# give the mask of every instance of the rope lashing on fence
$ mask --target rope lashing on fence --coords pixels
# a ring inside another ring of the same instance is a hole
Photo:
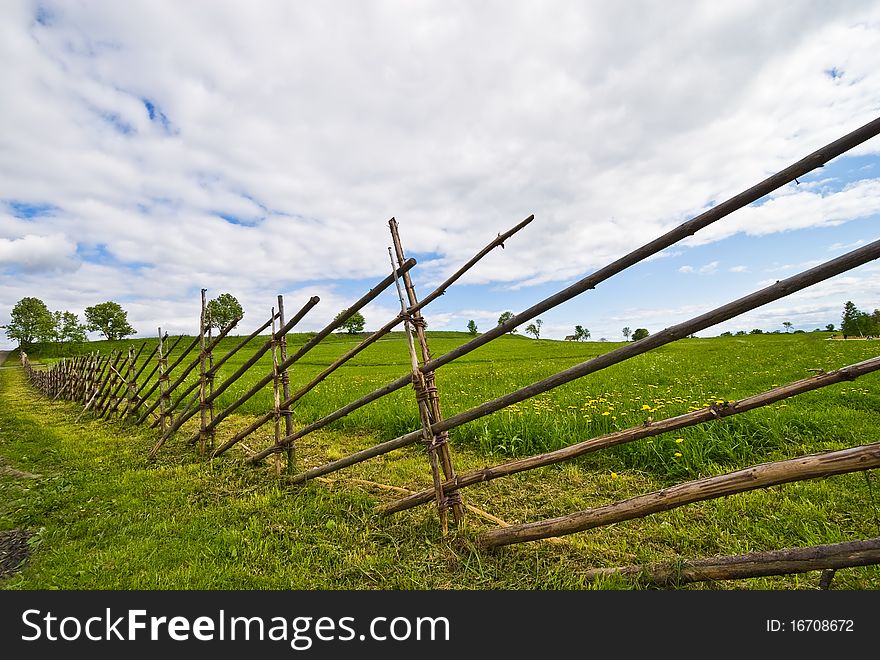
[[[578,295],[594,288],[614,275],[658,253],[737,210],[750,204],[802,175],[822,166],[832,159],[873,137],[880,134],[880,117],[826,145],[786,168],[744,191],[689,220],[575,283],[456,348],[422,365],[422,372],[433,371],[463,356]],[[364,406],[408,385],[410,381],[407,374],[310,424],[284,441],[292,442],[339,419]]]
[[[618,431],[596,437],[552,451],[514,460],[460,475],[454,480],[448,480],[442,484],[445,492],[456,492],[465,487],[526,471],[574,459],[596,451],[701,424],[757,409],[800,394],[829,386],[837,383],[852,381],[862,376],[880,370],[880,356],[861,362],[799,380],[735,401],[716,404],[659,421],[649,421]],[[409,509],[429,502],[433,495],[433,489],[423,489],[380,508],[382,514],[390,514]]]
[[[454,428],[564,384],[705,329],[864,264],[880,257],[880,239],[822,264],[684,322],[569,368],[552,376],[439,422],[432,429],[434,433]],[[420,432],[412,432],[299,474],[291,478],[292,483],[300,483],[316,476],[321,476],[403,447],[417,441]],[[272,452],[265,450],[249,458],[249,462],[256,462]]]

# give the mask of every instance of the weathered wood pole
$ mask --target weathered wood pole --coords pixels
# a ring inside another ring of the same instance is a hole
[[[880,257],[880,239],[834,259],[684,322],[569,368],[552,376],[439,422],[431,428],[434,433],[451,429],[552,389],[576,379],[603,369],[727,320],[869,262]],[[298,474],[291,478],[292,483],[300,483],[316,476],[321,476],[417,442],[421,432],[416,431]],[[271,449],[256,453],[248,462],[257,462],[270,453]]]
[[[122,380],[119,376],[118,367],[119,369],[124,353],[120,350],[115,352],[116,357],[109,366],[109,368],[106,372],[106,376],[103,380],[101,386],[101,394],[95,405],[95,412],[97,416],[101,416],[109,404],[109,399],[117,380]]]
[[[651,421],[619,431],[600,436],[556,450],[465,473],[443,483],[443,488],[447,492],[533,469],[573,459],[595,451],[696,425],[715,421],[777,402],[793,396],[844,381],[851,381],[866,374],[880,370],[880,356],[833,371],[805,378],[740,400],[707,407],[663,420]],[[433,495],[433,489],[424,489],[381,508],[382,514],[389,514],[405,510],[429,502]]]
[[[156,373],[159,367],[158,360],[135,393],[138,400],[132,414],[136,413],[138,408],[146,401],[148,396],[153,391],[152,389],[142,397],[141,394],[150,384],[151,379]],[[184,335],[178,335],[171,345],[165,351],[165,355],[166,361],[165,365],[167,370],[167,357],[171,354],[182,339]],[[157,380],[153,385],[154,389],[159,386]],[[168,340],[168,334],[166,331],[164,340]]]
[[[207,370],[205,374],[205,379],[207,383],[207,403],[209,424],[214,421],[215,413],[215,407],[213,395],[214,391],[214,371],[213,348],[215,344],[212,338],[213,325],[209,322],[207,330],[208,349],[207,350]],[[213,450],[215,442],[215,432],[212,430],[208,432],[208,447]]]
[[[104,372],[110,364],[110,360],[109,356],[105,357],[96,353],[96,361],[90,385],[92,393],[90,398],[76,419],[75,423],[79,422],[85,412],[91,408],[98,396],[101,390],[101,378]]]
[[[868,445],[763,464],[721,475],[690,481],[644,495],[551,519],[491,530],[481,534],[476,541],[484,547],[493,547],[570,534],[627,520],[644,517],[657,512],[669,510],[693,503],[790,482],[872,469],[880,466],[880,442]]]
[[[133,346],[129,346],[128,355],[127,386],[126,391],[126,414],[129,412],[134,404],[134,395],[136,383],[135,380],[135,374],[136,354]],[[141,345],[141,350],[145,345],[145,343]]]
[[[112,405],[108,405],[103,415],[106,419],[118,410],[124,400],[127,408],[129,407],[130,395],[128,389],[130,385],[130,381],[134,378],[133,365],[131,374],[129,371],[129,366],[132,356],[127,357],[125,376],[118,385],[112,397]],[[140,347],[132,359],[136,362],[140,355],[146,347],[146,342],[140,344]],[[130,345],[130,351],[135,350]],[[121,396],[125,390],[125,397]]]
[[[92,394],[92,388],[94,364],[98,353],[96,352],[89,354],[83,373],[83,382],[81,392],[80,402],[85,406],[89,400]]]
[[[828,544],[804,548],[792,548],[677,562],[666,562],[654,564],[592,569],[585,573],[586,580],[591,580],[618,575],[637,580],[639,584],[667,587],[673,587],[688,583],[748,578],[809,572],[816,570],[832,571],[837,569],[871,565],[880,563],[880,537],[863,540]]]
[[[159,338],[157,348],[159,379],[158,377],[159,391],[159,406],[160,408],[159,421],[161,431],[165,432],[168,398],[168,394],[167,387],[169,379],[167,371],[167,358],[164,349],[164,339],[167,335],[163,336],[161,326],[158,329]]]
[[[206,342],[205,335],[206,325],[208,321],[207,317],[206,300],[206,289],[201,288],[201,305],[199,331],[199,405],[200,419],[199,442],[199,453],[204,454],[206,449],[208,438],[208,434],[207,427],[209,422],[207,400],[208,396],[206,374],[208,369],[207,364]]]
[[[443,419],[438,388],[436,384],[435,371],[418,372],[424,377],[424,387],[427,395],[430,414],[429,426]],[[432,447],[436,447],[439,456],[445,479],[454,480],[456,475],[451,456],[451,452],[448,441],[448,432],[442,432],[432,437]],[[412,314],[412,321],[421,351],[422,363],[427,363],[432,360],[426,334],[426,325],[420,310]],[[444,493],[444,508],[448,498],[452,506],[454,519],[457,526],[463,519],[465,509],[459,493],[455,491],[451,494]],[[406,259],[399,233],[397,220],[393,217],[388,222],[398,263],[402,263]],[[405,272],[403,278],[409,305],[413,307],[418,305],[418,298],[409,272]],[[402,305],[402,313],[406,313],[406,306]],[[435,490],[439,489],[435,484]]]
[[[199,337],[197,334],[190,343],[184,350],[167,369],[166,373],[170,375],[174,370],[197,345],[199,341]],[[158,380],[151,385],[146,392],[141,398],[135,412],[139,409],[141,404],[147,400],[153,392],[157,389],[159,385]],[[138,424],[142,423],[158,405],[156,402],[153,407],[140,417],[136,420]],[[171,349],[167,352],[170,356]]]
[[[287,402],[290,397],[290,380],[289,367],[282,369],[281,376],[282,392],[284,403],[279,402],[279,409],[283,405],[283,410],[285,425],[285,431],[284,436],[289,436],[294,432],[292,412]],[[296,464],[295,445],[292,443],[287,446],[287,473],[294,474],[296,470]],[[280,359],[281,363],[286,363],[288,357],[287,344],[287,333],[283,333],[280,338],[279,342],[280,350]],[[277,294],[279,324],[282,328],[285,324],[285,319],[283,295]],[[280,436],[276,438],[276,444],[280,443]]]
[[[273,403],[274,435],[275,446],[279,445],[282,436],[281,431],[281,403],[279,361],[278,353],[279,351],[279,341],[276,332],[275,323],[273,320],[272,329],[272,346],[271,350],[272,364]],[[276,476],[280,476],[281,472],[281,453],[275,453],[275,465],[274,465]],[[272,317],[275,318],[275,311],[273,307],[272,312]]]
[[[419,370],[419,364],[413,339],[412,322],[411,317],[405,316],[404,323],[407,345],[411,363],[413,389],[414,387],[421,426],[421,439],[425,447],[429,459],[435,491],[435,500],[440,520],[442,533],[445,538],[448,534],[447,505],[444,493],[442,488],[437,454],[436,439],[431,430],[431,414],[429,394],[426,387],[425,377]],[[400,303],[402,314],[406,311],[407,307],[399,281],[395,276],[395,283]],[[395,271],[395,264],[391,249],[388,249],[393,274]]]

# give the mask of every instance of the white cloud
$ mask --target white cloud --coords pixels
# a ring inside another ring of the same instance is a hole
[[[334,314],[347,300],[333,285],[338,279],[381,279],[387,270],[388,217],[397,216],[407,251],[429,255],[418,268],[422,280],[439,281],[499,233],[533,212],[537,220],[467,275],[467,283],[502,283],[514,289],[580,277],[877,116],[880,105],[880,2],[798,4],[749,2],[672,4],[559,2],[549,11],[532,3],[315,3],[166,2],[80,3],[47,2],[39,23],[31,2],[4,3],[0,33],[0,78],[11,102],[0,104],[0,200],[55,205],[53,214],[24,219],[0,213],[0,253],[4,267],[19,269],[0,289],[0,309],[28,294],[54,300],[53,307],[78,309],[104,299],[125,299],[144,332],[160,323],[184,325],[200,285],[233,292],[255,310],[269,307],[276,292],[327,296],[314,311],[315,323]],[[763,205],[743,209],[690,239],[693,246],[742,232],[756,234],[838,224],[880,213],[880,181],[868,178],[835,192],[830,180],[788,187]],[[876,138],[852,153],[880,153]],[[63,296],[53,279],[65,268]]]
[[[12,239],[0,238],[0,267],[7,266],[18,266],[28,273],[38,271],[54,273],[60,270],[67,270],[73,267],[73,260],[76,250],[76,245],[63,234],[40,235],[26,234],[21,237]]]
[[[716,273],[720,262],[718,261],[713,261],[703,265],[698,268],[690,265],[683,265],[677,269],[679,273],[690,274],[694,273],[705,274],[712,274]]]
[[[737,273],[744,273],[749,271],[748,267],[744,265],[738,265],[736,266],[731,267],[727,270],[730,272]]]

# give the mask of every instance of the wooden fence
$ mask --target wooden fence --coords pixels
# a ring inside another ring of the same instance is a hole
[[[445,536],[448,529],[447,511],[451,508],[455,525],[461,524],[466,508],[460,491],[472,485],[575,458],[594,451],[694,425],[710,423],[784,399],[880,370],[880,356],[739,399],[667,419],[649,422],[548,452],[457,475],[449,442],[449,432],[459,426],[690,335],[880,258],[879,240],[663,330],[454,415],[443,417],[435,371],[676,243],[813,170],[880,133],[880,117],[543,300],[444,355],[432,358],[421,312],[488,253],[533,221],[532,215],[493,240],[420,302],[410,275],[416,260],[406,258],[396,220],[389,221],[391,273],[288,356],[287,335],[320,300],[313,296],[287,321],[281,295],[266,321],[215,362],[213,349],[239,324],[237,318],[213,336],[203,289],[197,336],[168,364],[183,337],[166,346],[169,337],[159,329],[159,344],[142,360],[143,347],[104,355],[94,354],[62,360],[50,368],[37,369],[21,354],[31,383],[49,397],[79,401],[84,412],[158,426],[159,436],[150,453],[151,458],[192,418],[199,415],[199,427],[186,440],[203,454],[218,457],[271,421],[274,442],[245,459],[253,465],[274,456],[276,473],[281,473],[281,455],[286,455],[287,483],[300,484],[416,443],[425,445],[433,486],[380,508],[385,516],[434,501]],[[569,534],[713,498],[788,482],[880,468],[880,442],[838,451],[758,465],[724,475],[684,483],[656,492],[553,519],[494,529],[481,534],[477,542],[487,548]],[[407,385],[413,385],[420,426],[411,432],[300,473],[296,468],[296,445],[302,438]],[[339,368],[402,323],[406,333],[410,370],[395,380],[317,420],[294,420],[291,407]],[[880,539],[870,539],[851,546],[843,544],[711,560],[679,566],[675,574],[680,580],[717,579],[710,576],[764,575],[768,569],[785,572],[880,562]],[[289,369],[357,312],[394,284],[402,311],[291,394]],[[214,434],[225,419],[267,386],[272,386],[273,407],[217,447]],[[217,399],[270,352],[272,368],[223,410],[215,410]],[[215,383],[220,367],[271,327],[270,335],[234,373]],[[673,573],[668,566],[597,569],[596,576],[614,572],[652,576],[657,583],[668,583]],[[185,387],[187,376],[196,371],[199,378]]]

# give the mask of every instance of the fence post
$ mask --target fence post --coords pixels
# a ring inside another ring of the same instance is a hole
[[[422,441],[425,445],[431,469],[435,496],[442,532],[444,537],[448,535],[448,524],[446,512],[447,506],[447,501],[444,495],[436,451],[437,447],[435,443],[436,437],[431,430],[431,414],[429,398],[424,376],[419,369],[419,363],[414,344],[412,330],[413,322],[411,317],[408,313],[402,290],[395,271],[395,263],[391,248],[388,248],[389,256],[404,320],[406,339],[411,362],[412,384],[416,394],[416,398],[422,430]]]
[[[209,435],[207,429],[209,422],[208,418],[207,389],[207,362],[205,328],[207,320],[206,297],[206,288],[201,289],[201,306],[199,336],[199,367],[200,371],[199,390],[200,428],[198,439],[199,439],[199,453],[204,455]]]
[[[207,330],[206,349],[206,370],[204,378],[206,382],[207,390],[206,392],[207,396],[206,400],[209,424],[208,441],[209,446],[213,450],[215,442],[215,431],[210,423],[214,422],[214,417],[215,407],[213,395],[214,391],[214,379],[215,375],[213,367],[214,366],[213,355],[213,322],[211,321],[206,309]]]
[[[281,373],[281,379],[283,399],[286,403],[290,397],[289,367],[285,367]],[[287,450],[287,471],[289,475],[295,473],[295,443],[289,443]],[[289,404],[283,412],[285,424],[285,437],[293,434],[293,422],[292,415]],[[286,332],[284,332],[280,338],[280,356],[282,364],[286,364],[287,356],[287,349]],[[279,327],[284,328],[285,320],[283,297],[280,293],[277,298],[278,302],[278,309]],[[281,439],[276,438],[276,443]]]
[[[135,370],[135,352],[133,346],[129,346],[128,357],[128,369],[126,375],[126,380],[127,384],[126,391],[126,416],[131,409],[134,403],[135,381],[134,382]]]
[[[166,416],[167,412],[166,408],[168,396],[167,387],[169,379],[167,371],[167,357],[164,348],[164,339],[162,333],[161,327],[158,328],[159,335],[157,356],[158,354],[158,364],[159,374],[158,381],[159,387],[160,415],[159,419],[161,431],[164,433],[166,424]]]
[[[280,344],[276,330],[276,325],[275,320],[276,316],[274,306],[271,311],[272,323],[271,347],[272,365],[273,401],[273,416],[274,442],[277,447],[280,443],[281,437],[281,411],[279,361],[278,356]],[[281,470],[281,457],[280,453],[275,453],[274,468],[276,476],[280,476]]]
[[[430,447],[438,452],[445,479],[454,479],[456,475],[452,461],[448,440],[448,431],[444,431],[434,436]],[[443,420],[435,375],[435,371],[424,372],[424,382],[432,424]],[[431,360],[430,352],[425,331],[426,324],[420,310],[416,310],[412,315],[412,321],[421,351],[423,364]],[[457,526],[463,519],[465,510],[460,492],[455,490],[446,497],[446,504],[452,506],[454,520]],[[392,217],[389,224],[398,264],[405,262],[405,255],[400,238],[397,220]],[[419,304],[409,271],[402,276],[410,308]]]

